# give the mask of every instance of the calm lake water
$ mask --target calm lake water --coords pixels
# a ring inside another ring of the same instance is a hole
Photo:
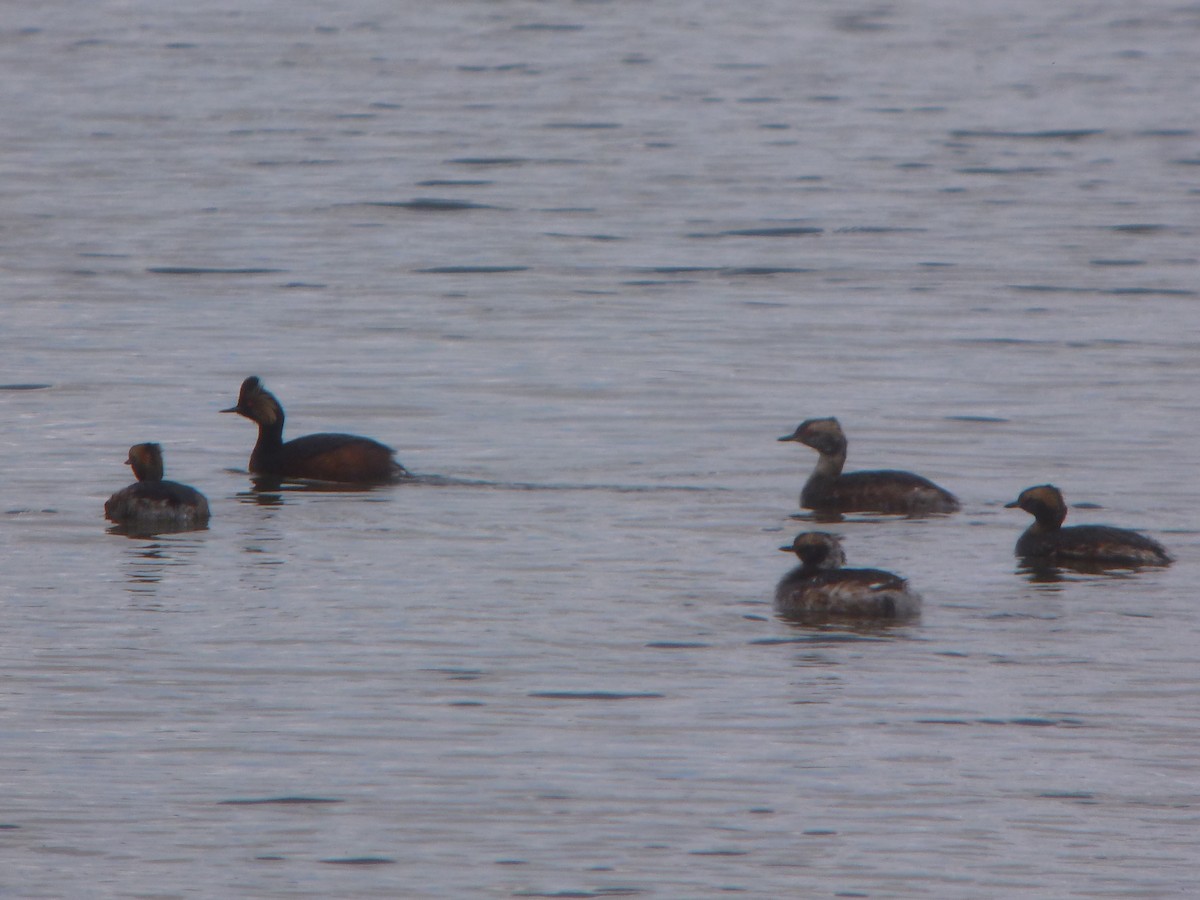
[[[0,414],[4,423],[0,892],[9,897],[1011,897],[1193,896],[1200,815],[1200,700],[1195,386],[1200,375],[1198,7],[1170,2],[906,4],[613,2],[45,3],[8,6],[0,19],[4,99]],[[799,628],[773,616],[772,588],[793,562],[775,549],[813,522],[794,518],[813,452],[774,440],[808,416],[838,415],[850,436],[850,468],[911,468],[957,492],[963,513],[924,521],[857,517],[835,525],[852,563],[905,573],[927,602],[919,622],[891,629]],[[346,429],[392,443],[405,466],[438,479],[368,492],[254,491],[245,471],[255,429],[220,414],[248,374],[259,374],[287,408],[290,434]],[[1011,550],[1029,517],[1002,505],[1042,481],[1062,486],[1076,522],[1111,522],[1155,535],[1179,560],[1168,570],[1036,582],[1018,571]],[[162,442],[169,477],[197,486],[213,505],[210,530],[141,540],[108,533],[101,504],[132,477],[122,462],[132,442]]]

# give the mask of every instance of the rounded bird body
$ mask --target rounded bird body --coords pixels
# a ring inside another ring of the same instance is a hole
[[[206,527],[210,517],[209,505],[205,496],[192,487],[163,479],[164,470],[160,445],[153,443],[143,443],[132,446],[126,461],[132,468],[138,481],[111,495],[104,505],[105,517],[120,525],[139,529],[188,530]]]
[[[784,617],[804,621],[827,619],[869,619],[894,620],[911,618],[920,614],[921,598],[902,577],[882,570],[844,568],[845,556],[839,538],[826,532],[808,532],[797,535],[792,544],[778,549],[796,554],[802,562],[778,583],[775,593],[776,610]]]

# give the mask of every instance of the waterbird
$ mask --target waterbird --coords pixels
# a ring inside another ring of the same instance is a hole
[[[236,405],[220,412],[239,414],[258,424],[258,438],[249,460],[248,469],[253,474],[275,478],[361,484],[376,484],[393,482],[410,477],[409,472],[394,459],[394,449],[370,438],[342,433],[315,433],[283,442],[284,410],[276,397],[264,388],[259,377],[251,375],[242,383]]]
[[[205,496],[192,487],[163,479],[164,471],[161,445],[155,443],[138,443],[130,448],[126,464],[131,466],[137,481],[115,493],[104,503],[105,518],[121,525],[142,530],[190,530],[206,527],[210,517],[209,505]]]
[[[1034,516],[1035,521],[1019,538],[1015,547],[1016,556],[1032,562],[1128,567],[1169,565],[1173,560],[1163,546],[1156,541],[1135,531],[1106,525],[1083,525],[1062,527],[1068,511],[1061,490],[1049,483],[1024,489],[1017,499],[1007,504],[1004,508],[1019,508]]]
[[[775,607],[782,617],[800,620],[836,618],[893,620],[913,618],[920,613],[921,597],[909,587],[905,579],[892,573],[876,569],[843,568],[846,558],[839,537],[826,532],[805,532],[796,536],[792,544],[779,547],[781,551],[794,553],[802,562],[781,579],[775,590]]]
[[[803,444],[817,451],[819,456],[816,466],[803,488],[800,497],[800,507],[828,513],[863,512],[893,513],[914,516],[957,512],[961,505],[954,495],[925,478],[909,472],[893,470],[874,470],[843,473],[847,452],[847,439],[838,420],[833,417],[806,419],[792,433],[777,439]]]

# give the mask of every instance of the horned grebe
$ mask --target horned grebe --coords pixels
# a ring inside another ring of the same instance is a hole
[[[1062,526],[1068,511],[1061,491],[1053,485],[1045,484],[1024,489],[1016,501],[1006,504],[1005,508],[1020,508],[1034,516],[1035,522],[1020,536],[1015,548],[1016,555],[1026,559],[1053,563],[1127,567],[1169,565],[1172,559],[1162,545],[1150,538],[1130,530],[1104,525]]]
[[[804,486],[800,498],[800,507],[822,512],[879,512],[918,516],[959,511],[961,505],[954,495],[923,477],[905,471],[879,470],[842,473],[847,453],[847,440],[837,419],[829,417],[805,420],[791,435],[780,437],[778,441],[794,441],[810,447],[820,454],[816,467]]]
[[[250,376],[241,385],[237,406],[220,411],[239,414],[259,424],[259,435],[248,464],[250,473],[279,478],[362,484],[386,483],[409,477],[407,470],[394,460],[394,449],[369,438],[341,433],[317,433],[283,442],[284,410],[275,397],[263,387],[259,377]]]
[[[205,497],[192,487],[163,479],[164,472],[161,446],[156,443],[141,443],[131,447],[126,463],[131,466],[137,479],[135,483],[115,493],[106,501],[104,509],[106,518],[123,526],[140,530],[191,530],[205,527],[210,517],[209,505]]]
[[[776,609],[782,617],[803,620],[830,618],[885,619],[905,619],[920,615],[921,597],[909,588],[904,578],[879,569],[844,569],[845,557],[840,541],[835,535],[823,532],[806,532],[798,535],[791,545],[779,547],[781,551],[794,553],[802,562],[778,583],[775,594]]]

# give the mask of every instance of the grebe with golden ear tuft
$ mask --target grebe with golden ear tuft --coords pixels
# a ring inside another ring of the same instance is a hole
[[[249,376],[242,384],[236,406],[221,411],[239,414],[258,424],[259,435],[248,464],[250,473],[275,478],[363,484],[378,484],[398,481],[410,477],[408,471],[394,459],[394,449],[370,438],[340,433],[317,433],[283,442],[284,411],[277,399],[265,389],[257,376]]]
[[[1074,564],[1121,567],[1156,566],[1170,565],[1172,559],[1163,546],[1156,541],[1137,532],[1106,525],[1083,525],[1062,527],[1068,511],[1061,491],[1053,485],[1045,484],[1024,489],[1015,501],[1006,504],[1006,508],[1019,508],[1034,516],[1035,521],[1018,539],[1015,549],[1016,555],[1027,560],[1069,565]]]

